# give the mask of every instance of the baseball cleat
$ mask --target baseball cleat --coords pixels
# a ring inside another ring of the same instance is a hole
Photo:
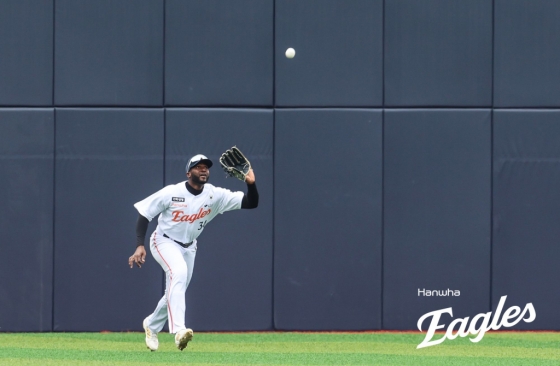
[[[157,338],[157,333],[154,333],[148,328],[147,323],[147,317],[143,322],[143,326],[145,331],[146,337],[145,339],[147,348],[151,350],[152,352],[157,350],[159,345],[158,336]]]
[[[175,343],[177,347],[181,351],[187,347],[188,342],[192,340],[193,336],[193,330],[188,328],[178,332],[175,336]]]

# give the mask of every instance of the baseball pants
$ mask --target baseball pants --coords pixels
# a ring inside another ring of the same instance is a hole
[[[164,237],[161,231],[157,230],[150,236],[150,249],[153,257],[161,266],[165,272],[166,276],[166,288],[163,296],[158,303],[155,310],[147,319],[147,325],[153,332],[159,333],[163,328],[167,320],[169,323],[169,332],[173,334],[181,330],[186,329],[185,324],[185,293],[190,281],[192,277],[197,247],[196,240],[190,247],[184,248],[176,243],[172,240]]]

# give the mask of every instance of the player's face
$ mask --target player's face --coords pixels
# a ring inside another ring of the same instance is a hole
[[[192,168],[189,172],[190,173],[190,177],[195,184],[203,184],[207,182],[208,181],[210,172],[208,166],[202,163],[201,163]]]

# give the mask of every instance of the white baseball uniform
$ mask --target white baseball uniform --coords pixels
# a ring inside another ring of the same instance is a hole
[[[147,319],[147,325],[153,332],[158,333],[163,327],[166,321],[169,320],[169,333],[175,333],[185,328],[185,293],[192,276],[197,246],[197,238],[201,233],[206,225],[218,214],[231,210],[240,209],[244,192],[235,192],[214,186],[208,183],[204,184],[203,192],[195,196],[187,190],[185,181],[177,184],[167,186],[141,201],[134,204],[139,213],[150,221],[159,214],[158,226],[150,238],[150,249],[154,258],[162,267],[166,274],[166,289],[154,312]],[[181,246],[177,241],[186,245]]]

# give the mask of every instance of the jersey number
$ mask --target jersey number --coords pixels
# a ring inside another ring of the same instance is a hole
[[[205,222],[200,222],[200,227],[197,229],[199,230],[203,229],[205,227],[207,220],[203,221]]]

